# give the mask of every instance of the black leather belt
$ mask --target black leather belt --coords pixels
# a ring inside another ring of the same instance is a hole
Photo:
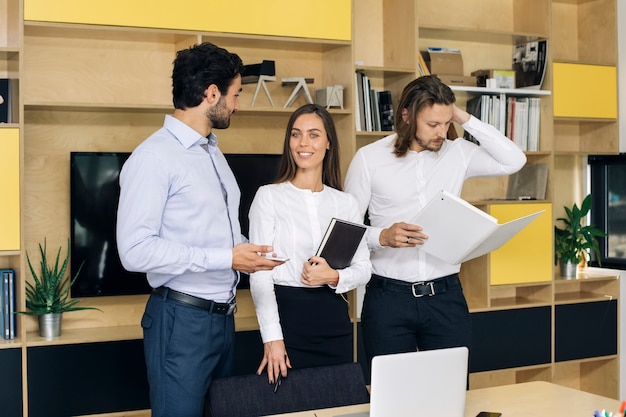
[[[220,303],[210,300],[204,299],[190,295],[161,286],[152,290],[153,292],[165,298],[169,299],[193,306],[202,309],[206,310],[211,313],[226,315],[231,315],[235,313],[236,309],[236,302],[228,303]]]
[[[424,281],[412,283],[380,276],[373,274],[368,284],[368,286],[386,289],[387,290],[396,292],[407,293],[407,292],[415,297],[432,296],[439,294],[445,293],[450,285],[458,282],[458,274],[454,274],[428,281]]]

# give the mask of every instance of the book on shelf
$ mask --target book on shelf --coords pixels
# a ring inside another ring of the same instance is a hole
[[[372,88],[369,77],[362,71],[355,71],[355,127],[357,132],[364,131],[392,131],[394,122],[393,119],[393,107],[391,91],[387,90],[380,91]]]
[[[364,75],[363,71],[356,71],[355,76],[355,84],[356,100],[355,102],[357,107],[356,116],[356,131],[366,131],[365,109],[364,92],[363,88],[364,80],[365,75]]]
[[[513,97],[510,99],[515,99],[514,107],[514,111],[511,116],[513,120],[510,138],[521,150],[525,150],[527,146],[527,138],[528,128],[527,130],[528,100],[526,97]]]
[[[540,89],[544,79],[547,65],[547,40],[539,40],[535,41],[520,42],[515,45],[512,60],[512,66],[515,73],[515,84],[516,88]]]
[[[523,97],[509,96],[504,100],[498,95],[481,95],[470,98],[466,104],[466,111],[484,122],[492,125],[514,142],[524,151],[539,151],[540,106],[541,98],[533,97]],[[467,140],[480,144],[478,140],[467,132],[463,135]]]
[[[541,111],[540,109],[541,99],[536,97],[529,97],[529,111],[528,134],[528,142],[527,151],[539,151],[540,120]]]
[[[488,253],[497,249],[503,245],[541,214],[544,210],[501,224],[493,217],[458,197],[442,189],[422,208],[412,223],[422,226],[423,232],[429,236],[418,249],[451,264],[459,264]]]
[[[336,218],[333,218],[330,223],[324,235],[321,243],[315,255],[324,258],[333,269],[343,269],[349,266],[356,252],[366,230],[366,226]]]
[[[379,109],[381,124],[381,131],[394,131],[394,112],[393,107],[392,94],[390,90],[384,90],[379,92]]]
[[[360,83],[361,83],[360,78],[362,73],[356,70],[355,75],[355,90],[354,88],[355,94],[355,131],[362,131],[361,120],[361,113],[363,104],[361,103],[361,99],[360,95],[362,92],[359,87]]]
[[[365,126],[365,131],[373,131],[372,114],[371,108],[372,110],[371,96],[370,92],[371,90],[371,86],[369,78],[367,75],[363,75],[363,85],[362,85],[364,101]]]
[[[418,51],[418,69],[420,76],[423,76],[430,75],[430,70],[429,72],[428,66],[424,57],[424,53],[426,53],[427,52]]]
[[[2,337],[5,339],[14,339],[16,334],[15,315],[16,310],[15,299],[15,274],[13,270],[9,269],[0,269],[0,276],[2,280],[0,284],[2,290],[0,298],[2,329]]]
[[[380,99],[379,94],[381,93],[377,90],[371,89],[370,92],[371,109],[372,115],[372,127],[373,131],[381,131],[380,104]]]

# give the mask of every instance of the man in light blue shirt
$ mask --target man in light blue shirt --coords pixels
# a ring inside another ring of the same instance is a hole
[[[239,271],[247,273],[271,269],[281,263],[264,258],[264,254],[272,251],[272,247],[247,243],[241,233],[238,215],[240,192],[233,174],[217,144],[217,139],[212,130],[228,128],[232,114],[238,110],[243,64],[238,56],[207,42],[177,52],[172,76],[174,113],[165,117],[164,126],[138,146],[124,165],[120,175],[120,195],[117,226],[117,241],[121,262],[127,270],[147,273],[148,282],[154,289],[148,301],[141,324],[144,330],[144,345],[153,417],[201,417],[211,379],[231,374],[233,358],[235,294]]]

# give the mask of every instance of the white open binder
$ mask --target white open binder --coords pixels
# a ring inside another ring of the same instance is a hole
[[[419,249],[451,264],[459,264],[498,249],[542,213],[546,210],[544,210],[501,224],[493,217],[458,197],[442,189],[430,200],[418,214],[413,223],[423,227],[423,231],[428,237]]]

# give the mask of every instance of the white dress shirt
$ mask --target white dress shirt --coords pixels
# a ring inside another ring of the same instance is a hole
[[[271,184],[259,188],[251,205],[249,214],[250,226],[250,241],[257,244],[272,245],[276,253],[290,260],[270,271],[260,271],[250,274],[250,286],[264,343],[283,338],[274,291],[274,284],[296,287],[309,287],[300,281],[303,265],[317,250],[330,221],[334,217],[362,224],[363,217],[360,213],[355,199],[350,195],[327,186],[320,192],[314,192],[296,187],[288,181],[280,184]],[[339,270],[339,281],[335,289],[336,293],[343,293],[366,283],[370,279],[371,267],[367,245],[363,239],[349,267]]]
[[[373,274],[410,282],[429,280],[459,272],[461,265],[451,265],[421,251],[419,246],[402,248],[381,247],[379,239],[380,232],[397,222],[414,223],[414,219],[423,206],[441,189],[460,196],[464,181],[470,177],[508,175],[520,170],[527,160],[524,153],[509,139],[500,133],[498,129],[479,120],[472,116],[462,127],[479,140],[480,146],[463,139],[446,140],[438,152],[425,150],[421,152],[410,151],[403,157],[395,156],[393,147],[396,133],[381,139],[358,150],[350,165],[345,182],[345,190],[356,197],[362,216],[368,210],[371,225],[365,235],[370,249]]]
[[[117,233],[118,249],[123,266],[130,271],[146,272],[151,287],[165,286],[195,296],[220,302],[230,301],[234,296],[238,275],[232,268],[232,247],[242,241],[238,215],[240,193],[237,183],[222,153],[217,147],[217,138],[212,134],[206,138],[179,120],[167,115],[163,126],[137,147],[124,165],[120,175],[121,191],[118,210]],[[228,203],[223,196],[222,183],[227,195]],[[208,142],[208,152],[201,147]]]

